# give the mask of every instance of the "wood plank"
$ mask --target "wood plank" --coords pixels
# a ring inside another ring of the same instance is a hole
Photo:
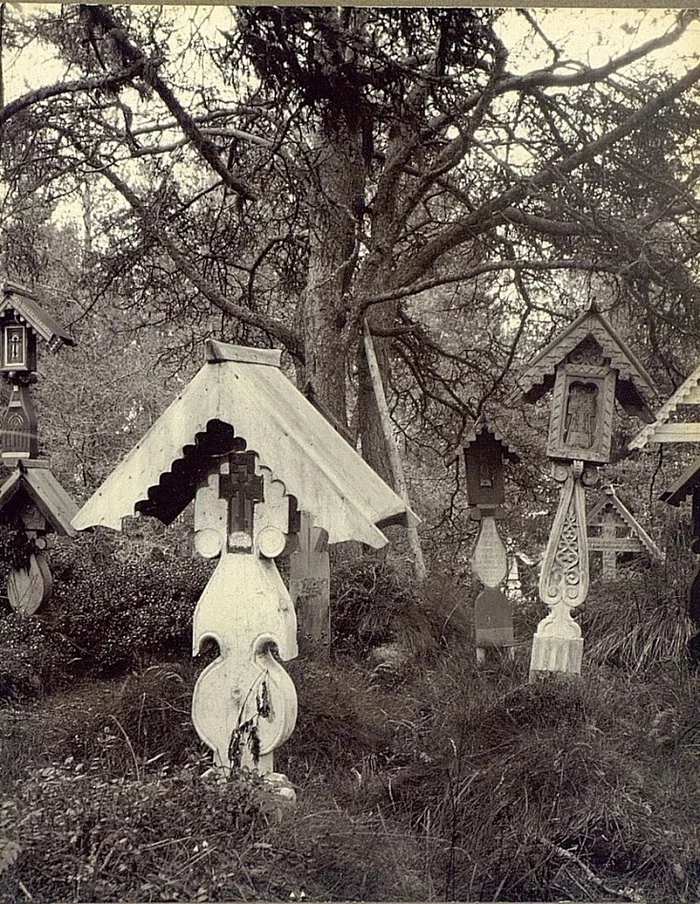
[[[645,548],[641,541],[633,537],[616,538],[604,537],[589,537],[588,543],[590,551],[603,551],[610,550],[618,552],[644,552]]]
[[[651,434],[648,441],[661,443],[668,442],[700,442],[700,423],[672,423],[670,424],[663,424],[656,427]]]
[[[299,644],[302,653],[326,657],[330,655],[331,624],[330,619],[330,570],[327,532],[313,525],[311,514],[301,511],[297,548],[289,557],[290,572],[289,589],[297,613]]]

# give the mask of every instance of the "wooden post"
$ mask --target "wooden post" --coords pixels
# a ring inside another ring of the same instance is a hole
[[[502,506],[505,500],[504,461],[518,462],[519,457],[494,428],[482,421],[476,424],[461,447],[465,459],[467,495],[470,507],[470,518],[481,522],[472,558],[472,571],[484,586],[474,603],[474,626],[477,664],[485,664],[487,647],[508,649],[510,658],[514,658],[514,642],[513,619],[510,603],[500,587],[508,574],[508,561],[506,549],[498,532],[497,521],[505,515]]]
[[[601,530],[601,536],[604,541],[608,541],[609,547],[603,542],[602,559],[602,575],[604,580],[615,580],[617,575],[617,551],[614,547],[614,542],[617,536],[616,529],[616,520],[613,512],[606,512],[603,517],[603,522]]]
[[[389,412],[378,363],[368,323],[364,322],[364,345],[368,368],[376,400],[392,473],[392,480],[395,490],[405,503],[410,508],[409,497],[402,464],[397,445],[394,438]],[[409,547],[413,556],[415,577],[418,582],[422,582],[427,574],[418,533],[416,527],[407,527],[407,534]]]
[[[560,672],[579,675],[581,671],[583,644],[580,626],[571,618],[571,611],[585,601],[589,586],[588,541],[586,527],[584,485],[590,485],[598,476],[595,468],[585,470],[581,461],[554,465],[554,478],[562,482],[559,504],[542,565],[539,584],[539,596],[551,611],[539,624],[533,639],[530,669],[531,680],[539,673]]]
[[[331,621],[330,610],[330,571],[327,532],[312,525],[311,515],[306,512],[300,512],[300,527],[297,537],[297,547],[289,557],[290,574],[289,590],[297,612],[300,651],[304,654],[311,654],[328,658],[330,654]]]

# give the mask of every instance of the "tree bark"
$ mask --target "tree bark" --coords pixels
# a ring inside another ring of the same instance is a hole
[[[349,338],[345,329],[347,321],[347,300],[357,252],[358,218],[362,210],[365,170],[360,131],[340,122],[335,128],[317,133],[312,150],[316,160],[315,178],[307,194],[310,227],[309,244],[309,264],[307,284],[297,318],[298,328],[302,336],[305,355],[303,383],[311,386],[317,398],[341,424],[347,425],[346,392],[346,366]]]

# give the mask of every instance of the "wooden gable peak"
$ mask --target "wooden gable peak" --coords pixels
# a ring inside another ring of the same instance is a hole
[[[648,420],[653,419],[648,402],[656,396],[656,389],[652,379],[602,313],[592,304],[554,338],[532,361],[520,380],[523,400],[533,403],[553,387],[556,369],[573,352],[594,342],[599,348],[604,358],[617,373],[618,386],[616,396],[621,405],[629,412]]]
[[[0,487],[0,516],[4,515],[26,500],[34,504],[44,517],[54,532],[61,536],[75,536],[77,532],[70,523],[78,511],[78,507],[58,481],[50,469],[47,462],[33,459],[31,462],[22,462]]]
[[[26,288],[18,284],[6,281],[2,289],[2,296],[0,300],[0,318],[7,312],[12,311],[23,321],[27,323],[48,345],[51,351],[55,351],[63,345],[74,346],[75,341],[68,331],[50,314],[39,305],[35,295]]]
[[[643,428],[628,445],[629,450],[640,450],[648,444],[656,444],[664,442],[698,442],[700,438],[700,423],[672,424],[671,419],[681,405],[700,406],[700,364],[687,378],[661,407],[658,411],[654,420]]]
[[[662,561],[664,557],[662,552],[632,513],[617,495],[613,486],[609,485],[603,489],[604,496],[588,513],[586,521],[589,528],[601,525],[604,513],[609,510],[613,511],[635,539],[639,541],[651,558],[657,561]]]
[[[455,456],[461,452],[466,453],[481,437],[490,438],[501,447],[503,459],[515,463],[520,462],[520,457],[518,453],[507,441],[501,432],[493,425],[488,423],[484,420],[477,420],[461,444],[456,451]]]

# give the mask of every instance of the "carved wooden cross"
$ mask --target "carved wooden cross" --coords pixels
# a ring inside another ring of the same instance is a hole
[[[228,524],[229,542],[235,546],[252,547],[254,507],[254,503],[264,500],[263,490],[264,484],[263,477],[255,475],[255,462],[256,456],[254,452],[233,452],[228,457],[228,473],[222,469],[219,484],[219,496],[228,502]],[[243,539],[242,534],[250,539],[242,543],[237,541]]]

